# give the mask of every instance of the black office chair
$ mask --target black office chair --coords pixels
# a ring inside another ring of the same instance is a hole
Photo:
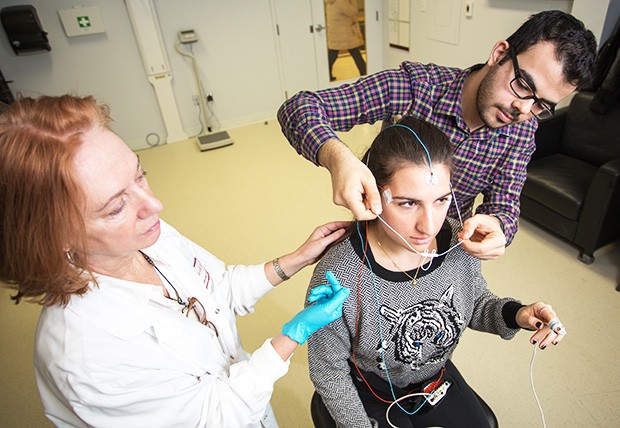
[[[579,259],[588,265],[594,261],[594,251],[603,246],[620,238],[620,18],[613,36],[601,49],[597,66],[597,78],[593,91],[577,93],[571,101],[569,107],[559,110],[553,118],[541,121],[535,137],[537,149],[528,167],[527,178],[521,196],[521,214],[535,223],[567,240],[578,247],[580,251]]]
[[[594,251],[603,246],[620,238],[620,146],[620,103],[616,102],[604,115],[591,109],[596,93],[582,92],[575,95],[568,108],[558,111],[555,117],[540,122],[536,137],[537,150],[528,167],[527,178],[521,194],[521,216],[567,240],[579,248],[579,260],[587,264],[594,262]]]
[[[315,391],[313,394],[311,401],[311,415],[313,423],[316,428],[336,428],[336,424],[329,413],[322,400],[320,395]]]
[[[336,425],[324,404],[319,394],[315,391],[311,400],[311,414],[313,423],[316,428],[336,428]],[[474,391],[483,409],[490,427],[491,428],[498,428],[498,421],[492,410],[480,396]]]

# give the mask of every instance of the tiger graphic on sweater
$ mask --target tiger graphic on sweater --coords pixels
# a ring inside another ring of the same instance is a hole
[[[387,349],[389,341],[394,342],[394,355],[396,360],[409,365],[412,370],[418,370],[423,364],[441,362],[447,353],[456,342],[463,328],[463,318],[455,309],[452,302],[454,290],[451,286],[439,299],[427,299],[405,309],[393,309],[385,305],[380,306],[380,313],[389,324],[389,328],[386,329],[389,337],[384,337],[384,342],[379,344],[378,351]],[[383,364],[381,360],[378,365],[383,369]]]

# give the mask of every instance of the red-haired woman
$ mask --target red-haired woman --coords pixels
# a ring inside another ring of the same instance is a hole
[[[110,119],[107,108],[91,97],[81,98],[68,95],[58,97],[20,98],[0,118],[0,279],[16,289],[15,301],[28,300],[44,305],[36,332],[35,357],[36,378],[46,414],[57,426],[277,426],[269,404],[275,381],[287,372],[292,351],[313,332],[340,316],[348,290],[326,285],[313,306],[300,312],[275,336],[250,355],[242,349],[235,323],[236,316],[248,313],[256,301],[275,286],[304,267],[315,262],[328,245],[342,236],[345,223],[337,222],[318,227],[296,251],[269,262],[251,266],[229,266],[183,236],[158,217],[163,205],[150,190],[138,157],[108,126]]]

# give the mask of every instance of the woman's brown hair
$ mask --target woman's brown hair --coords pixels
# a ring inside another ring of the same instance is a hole
[[[92,275],[83,261],[85,234],[82,212],[83,202],[79,183],[75,180],[73,162],[74,155],[84,133],[96,127],[107,127],[110,121],[109,109],[90,96],[82,98],[69,95],[56,97],[43,96],[35,99],[27,97],[18,99],[0,117],[0,280],[18,292],[11,298],[18,303],[23,299],[44,305],[67,304],[72,294],[85,294]]]
[[[398,169],[408,164],[430,167],[430,159],[434,165],[445,164],[452,172],[453,162],[453,148],[448,137],[436,125],[415,118],[411,116],[405,116],[396,123],[384,127],[374,140],[362,157],[361,161],[367,166],[375,178],[379,191],[389,183]],[[357,228],[355,221],[347,229],[342,237],[327,248],[334,246],[348,238]],[[378,220],[367,220],[370,223]]]

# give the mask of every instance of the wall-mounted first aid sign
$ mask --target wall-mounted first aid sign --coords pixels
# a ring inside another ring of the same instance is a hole
[[[59,10],[58,12],[67,37],[73,37],[99,33],[103,33],[106,31],[98,7],[76,7],[71,9]]]

